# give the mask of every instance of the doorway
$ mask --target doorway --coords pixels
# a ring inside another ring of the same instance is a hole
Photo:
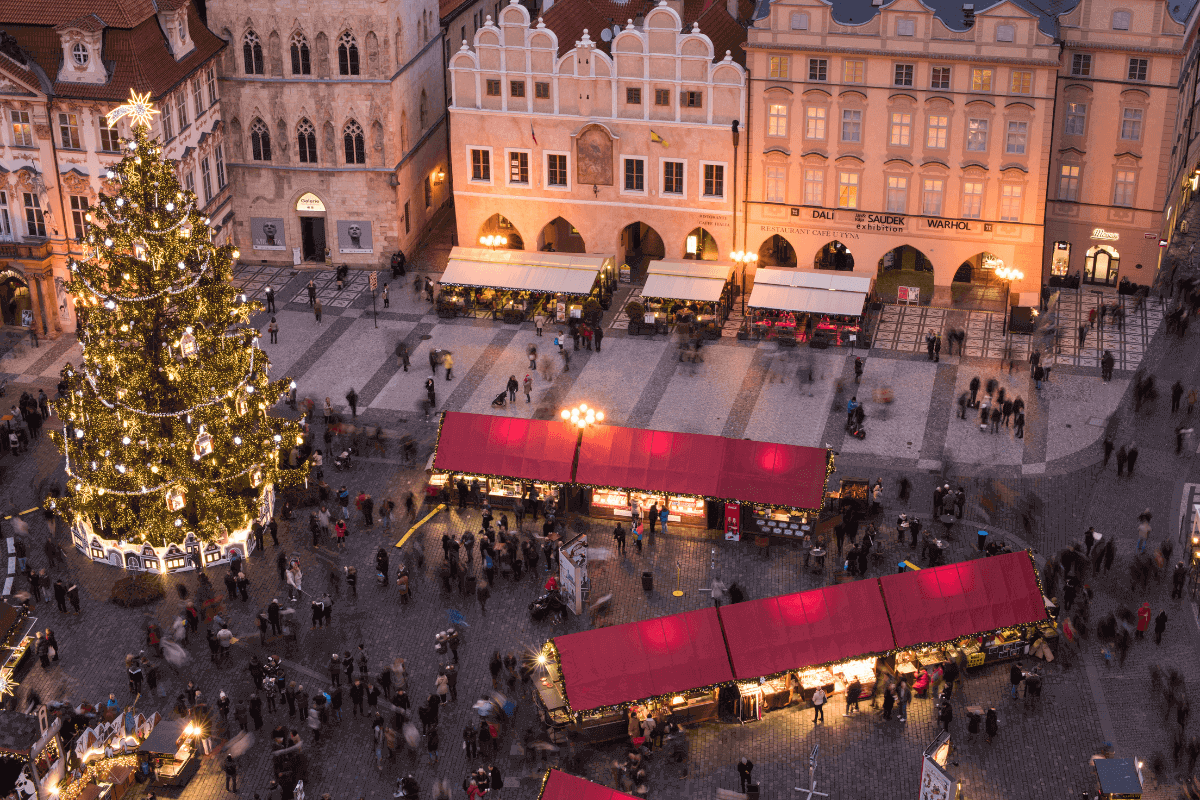
[[[31,308],[30,290],[24,278],[14,271],[6,270],[0,273],[0,320],[4,325],[17,326],[21,325],[22,313]]]
[[[1119,253],[1114,249],[1105,245],[1100,245],[1092,248],[1088,251],[1085,264],[1085,281],[1089,283],[1111,286],[1116,285],[1119,269]]]
[[[323,262],[326,244],[325,217],[303,216],[300,217],[302,244],[302,256],[305,261],[312,261]]]

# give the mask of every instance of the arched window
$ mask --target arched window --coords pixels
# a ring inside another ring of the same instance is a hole
[[[420,128],[423,133],[427,126],[428,108],[428,104],[426,92],[423,88],[422,90],[419,103],[419,118]]]
[[[365,143],[363,129],[356,121],[352,120],[346,124],[343,133],[346,164],[365,164]]]
[[[253,30],[248,30],[243,37],[243,53],[245,73],[251,75],[264,75],[263,51],[260,39]]]
[[[250,135],[253,161],[271,161],[270,133],[266,124],[260,119],[255,118],[250,127]]]
[[[297,75],[311,75],[311,69],[310,50],[305,36],[299,32],[292,35],[291,44],[291,58],[292,74]]]
[[[301,119],[297,131],[299,162],[316,164],[318,160],[317,151],[317,143],[314,125],[307,119]]]
[[[354,36],[348,31],[343,33],[339,39],[338,49],[339,63],[339,74],[344,75],[352,75],[356,76],[360,74],[360,65],[359,50]]]

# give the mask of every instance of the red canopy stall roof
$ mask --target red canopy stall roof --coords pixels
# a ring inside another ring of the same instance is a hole
[[[577,431],[557,421],[544,421],[445,411],[439,430],[433,469],[444,472],[461,473],[560,483],[570,483],[577,442]]]
[[[555,637],[554,644],[558,652],[566,698],[571,711],[583,711],[696,689],[734,679],[716,609],[706,609]]]
[[[1035,623],[1048,617],[1031,557],[1027,551],[1007,554],[881,577],[880,582],[898,649],[926,643],[943,642],[1007,627]]]
[[[636,800],[633,796],[561,771],[552,767],[547,773],[537,800]]]
[[[719,611],[735,676],[739,679],[750,679],[823,664],[890,651],[895,645],[878,582],[872,578],[803,592],[722,606]]]
[[[718,499],[811,510],[820,509],[831,455],[824,449],[733,439],[710,435],[643,430],[613,426],[595,426],[584,431],[575,478],[577,483],[651,492],[709,497]]]

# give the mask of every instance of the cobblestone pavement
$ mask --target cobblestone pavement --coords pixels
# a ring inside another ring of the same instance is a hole
[[[969,495],[965,520],[953,533],[951,559],[978,557],[969,545],[976,527],[1047,556],[1078,540],[1089,524],[1118,540],[1114,570],[1090,580],[1097,592],[1092,621],[1118,606],[1165,608],[1171,619],[1163,645],[1137,641],[1124,666],[1106,667],[1093,640],[1048,666],[1048,685],[1039,707],[1006,700],[1004,667],[983,669],[955,697],[953,774],[962,778],[967,798],[1066,798],[1090,786],[1087,758],[1108,740],[1123,755],[1166,758],[1162,788],[1147,782],[1149,799],[1177,796],[1171,730],[1147,689],[1148,664],[1175,665],[1195,685],[1197,629],[1193,605],[1170,601],[1159,582],[1134,592],[1129,585],[1137,511],[1153,508],[1156,541],[1171,539],[1180,553],[1185,512],[1197,488],[1194,441],[1176,456],[1174,429],[1185,420],[1165,403],[1171,381],[1195,375],[1199,351],[1158,329],[1145,337],[1144,367],[1158,377],[1161,399],[1134,415],[1123,378],[1104,385],[1086,363],[1059,367],[1039,396],[1021,368],[1009,376],[995,360],[944,354],[939,365],[924,361],[923,340],[908,353],[871,350],[862,384],[856,387],[846,352],[794,352],[722,338],[694,371],[677,361],[673,340],[608,335],[602,353],[574,352],[570,373],[554,358],[555,380],[535,379],[535,399],[497,413],[547,416],[563,404],[585,400],[607,409],[614,422],[808,444],[828,443],[841,452],[831,482],[851,476],[885,481],[884,524],[903,509],[927,518],[935,480],[962,484]],[[591,577],[596,596],[612,592],[615,601],[602,619],[572,618],[562,627],[532,622],[526,610],[546,572],[514,582],[499,578],[484,616],[474,599],[443,591],[432,570],[442,534],[477,527],[477,511],[439,513],[397,552],[402,529],[365,528],[356,516],[345,551],[310,546],[306,508],[281,526],[281,542],[250,558],[251,600],[225,602],[239,642],[228,664],[212,664],[202,640],[188,645],[194,661],[178,673],[162,664],[163,697],[142,697],[138,708],[168,711],[185,681],[194,678],[212,702],[221,689],[242,700],[252,690],[244,664],[251,653],[281,655],[290,676],[309,687],[326,686],[328,653],[365,645],[374,671],[397,655],[408,659],[411,697],[420,702],[431,691],[439,659],[432,642],[453,608],[467,619],[457,702],[443,712],[439,762],[404,754],[376,771],[367,723],[352,716],[350,705],[308,752],[307,796],[387,798],[402,770],[413,769],[425,786],[442,774],[457,786],[468,767],[459,736],[473,698],[490,687],[486,664],[492,650],[534,650],[550,635],[703,607],[713,574],[743,584],[752,598],[811,588],[833,581],[834,558],[820,575],[805,571],[793,543],[775,544],[765,559],[749,542],[734,544],[686,527],[655,538],[642,555],[613,556],[607,523],[594,522]],[[246,267],[237,276],[248,293],[276,286],[281,344],[266,346],[278,373],[296,375],[302,396],[341,398],[352,384],[362,396],[361,420],[416,437],[425,463],[436,426],[414,413],[433,346],[452,350],[456,364],[451,381],[437,369],[439,407],[491,412],[490,401],[509,374],[525,375],[530,342],[551,357],[550,338],[536,339],[530,329],[479,320],[440,321],[401,287],[373,327],[369,293],[358,291],[345,307],[332,307],[319,327],[308,310],[304,282],[317,271]],[[917,701],[906,724],[862,715],[845,719],[834,706],[818,731],[805,710],[769,712],[761,723],[702,726],[692,732],[687,776],[657,757],[651,762],[653,798],[711,798],[717,787],[736,788],[735,761],[743,753],[755,761],[764,799],[791,797],[811,745],[821,743],[818,783],[834,797],[912,798],[920,770],[920,752],[933,734],[929,700]],[[122,657],[143,647],[141,633],[148,618],[168,626],[182,606],[176,586],[199,591],[195,576],[172,576],[165,599],[143,609],[120,609],[107,601],[116,572],[73,555],[51,576],[80,581],[84,612],[76,617],[39,603],[35,613],[62,643],[62,660],[46,672],[35,665],[21,685],[46,699],[99,700],[111,691],[126,698]],[[306,592],[340,589],[332,628],[309,630],[305,597],[298,605],[299,640],[258,642],[252,615],[285,592],[273,565],[277,553],[298,554],[304,563]],[[953,400],[974,374],[995,376],[1030,403],[1026,438],[979,432],[971,420],[957,420]],[[45,440],[26,456],[0,456],[0,512],[30,510],[61,475],[60,459]],[[394,450],[362,456],[350,473],[327,473],[330,484],[394,499],[423,490],[424,472],[401,464]],[[53,387],[61,365],[78,356],[78,344],[66,337],[0,362],[10,392]],[[401,607],[393,590],[375,585],[372,560],[378,546],[412,562],[417,541],[428,555],[411,604]],[[261,736],[242,761],[239,796],[265,795],[271,767]],[[965,705],[996,704],[1001,734],[993,743],[965,741]],[[866,442],[846,441],[840,426],[847,389],[871,398]],[[1142,450],[1133,479],[1101,467],[1100,438]],[[508,731],[497,763],[521,784],[505,797],[533,798],[537,765],[508,757]],[[575,770],[603,783],[619,746],[579,752]],[[182,798],[221,796],[222,775],[210,759]],[[871,574],[891,572],[897,560],[913,555],[885,534]],[[449,246],[445,235],[409,263],[434,275]],[[43,517],[32,513],[31,563],[42,568]],[[335,577],[352,564],[361,574],[357,599]],[[512,728],[519,733],[536,722],[531,703],[523,700]],[[409,343],[413,365],[403,373],[391,352],[400,339]],[[874,391],[889,385],[896,395],[892,404],[874,403]],[[647,568],[655,575],[655,590],[643,592],[639,575]],[[797,385],[796,373],[811,366],[814,380]],[[912,486],[907,502],[897,496],[902,477]],[[904,309],[923,316],[918,332],[937,309]],[[287,709],[267,717],[267,729],[284,719]],[[1187,736],[1200,734],[1189,719]]]

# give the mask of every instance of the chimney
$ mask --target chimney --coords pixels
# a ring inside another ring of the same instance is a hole
[[[738,20],[738,4],[737,0],[726,0],[726,4],[727,12],[731,18]]]
[[[969,28],[973,26],[975,19],[975,7],[973,3],[965,3],[962,7],[964,25]]]

